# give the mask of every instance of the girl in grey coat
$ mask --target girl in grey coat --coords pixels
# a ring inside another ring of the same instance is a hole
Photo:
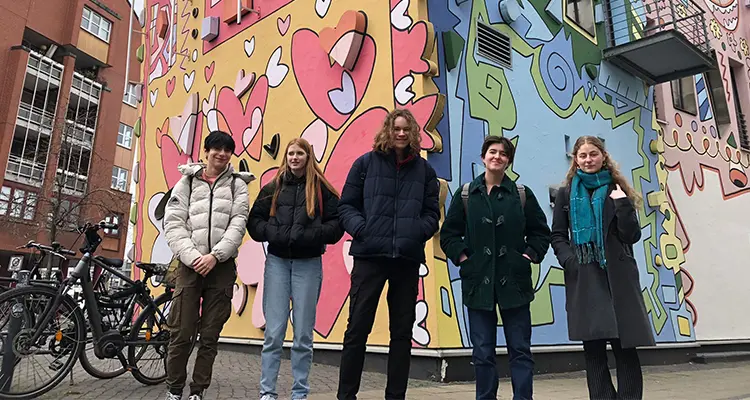
[[[634,205],[640,203],[640,197],[629,184],[605,149],[602,141],[596,137],[582,136],[576,142],[572,153],[573,160],[566,178],[566,186],[559,191],[555,202],[552,230],[552,246],[560,265],[565,269],[566,305],[570,340],[583,341],[589,393],[591,400],[610,400],[641,399],[643,395],[643,379],[636,347],[654,345],[654,339],[641,291],[638,267],[634,258],[632,246],[640,240],[641,232]],[[614,388],[607,364],[606,344],[610,342],[616,359],[618,388]]]

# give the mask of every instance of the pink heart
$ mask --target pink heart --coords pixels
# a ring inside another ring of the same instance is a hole
[[[353,114],[341,114],[334,107],[329,98],[329,92],[341,88],[344,69],[338,63],[331,64],[329,56],[320,46],[318,35],[313,31],[306,29],[302,29],[295,32],[292,39],[292,66],[296,80],[307,103],[315,115],[335,130],[340,129]],[[356,66],[350,73],[354,84],[355,96],[355,110],[361,101],[369,85],[375,63],[376,49],[374,41],[370,36],[366,36]]]
[[[301,135],[302,138],[308,141],[313,148],[314,154],[317,161],[321,162],[327,148],[328,136],[328,127],[322,120],[316,119],[306,128]]]
[[[250,240],[246,240],[240,248],[237,260],[237,270],[240,280],[246,285],[256,287],[252,307],[252,315],[251,320],[254,327],[262,330],[265,326],[265,318],[263,313],[262,304],[263,289],[264,285],[263,278],[263,274],[265,266],[265,252],[263,244]]]
[[[257,126],[253,124],[253,116],[258,108],[261,115],[264,113],[266,105],[269,89],[268,80],[265,76],[261,76],[254,85],[245,107],[235,94],[233,89],[225,87],[220,90],[217,100],[217,109],[225,121],[236,143],[235,155],[240,155],[245,149],[255,161],[260,160],[260,154],[262,147],[262,123],[257,124]],[[248,127],[255,131],[251,142],[245,143],[245,132]],[[222,120],[218,121],[221,127]]]
[[[315,329],[321,336],[326,337],[330,334],[332,329],[347,298],[350,286],[350,276],[347,264],[351,262],[348,252],[344,249],[351,237],[347,233],[339,242],[329,247],[323,256],[323,281],[318,305]],[[377,107],[366,111],[360,115],[347,127],[334,148],[325,169],[325,174],[333,186],[341,192],[352,164],[359,156],[372,149],[373,139],[387,114],[384,108]]]
[[[193,140],[192,157],[182,151],[169,133],[169,119],[167,119],[162,127],[157,129],[157,136],[159,138],[162,168],[167,186],[172,189],[182,176],[177,169],[178,165],[187,163],[191,161],[197,161],[199,158],[201,144],[200,140]],[[199,136],[203,129],[203,118],[197,118],[195,129],[196,135],[196,139],[199,139]]]
[[[289,13],[283,21],[280,17],[277,20],[278,29],[281,35],[284,37],[290,28],[291,16]]]
[[[237,75],[234,88],[234,92],[237,98],[242,97],[251,87],[255,80],[255,73],[250,73],[249,75],[245,75],[244,69],[240,69]]]
[[[215,61],[214,61],[208,66],[204,67],[204,75],[206,82],[210,81],[214,73],[215,67]]]
[[[247,303],[247,287],[243,284],[239,284],[235,283],[233,290],[233,296],[231,301],[236,314],[240,317],[243,313]]]
[[[173,77],[166,81],[166,91],[167,97],[171,97],[171,96],[174,91],[176,83],[176,77],[173,76]]]

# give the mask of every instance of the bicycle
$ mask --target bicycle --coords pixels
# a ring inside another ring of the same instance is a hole
[[[37,397],[49,391],[61,382],[73,368],[83,351],[82,344],[87,342],[86,323],[82,311],[67,292],[76,285],[81,285],[93,341],[95,357],[102,359],[117,359],[139,382],[149,385],[159,384],[166,379],[165,363],[169,336],[165,314],[150,294],[146,281],[152,276],[167,272],[163,266],[150,263],[136,263],[137,267],[145,271],[145,278],[141,281],[132,281],[117,269],[119,261],[93,255],[102,239],[97,232],[101,229],[118,229],[117,224],[102,223],[96,224],[87,224],[82,230],[86,242],[80,250],[83,255],[69,278],[65,279],[57,288],[41,285],[28,286],[9,290],[0,295],[0,310],[11,310],[9,335],[3,342],[3,358],[0,373],[0,399],[29,399]],[[91,265],[96,265],[130,283],[131,287],[125,289],[123,297],[131,296],[126,315],[131,317],[121,319],[119,329],[104,329],[100,308],[91,280],[90,271]],[[21,363],[37,355],[55,357],[50,361],[36,362],[42,372],[36,372],[31,383],[23,379],[17,379]],[[142,362],[144,353],[153,348],[157,356],[158,373],[152,376],[147,375]],[[126,327],[134,312],[135,306],[140,300],[145,306],[130,327]],[[37,376],[47,381],[30,388],[25,386],[37,383]],[[45,299],[46,303],[33,303]],[[127,360],[123,352],[127,347]]]

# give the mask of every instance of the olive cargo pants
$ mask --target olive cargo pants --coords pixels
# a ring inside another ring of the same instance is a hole
[[[231,313],[231,302],[236,275],[236,265],[233,258],[222,263],[217,263],[213,270],[204,277],[182,263],[177,267],[176,286],[170,311],[167,320],[170,336],[166,368],[167,372],[166,382],[170,393],[182,393],[187,377],[187,364],[191,349],[191,338],[200,317],[200,344],[195,362],[192,380],[190,387],[191,393],[201,392],[210,386],[214,361],[217,354],[218,338],[223,327]]]

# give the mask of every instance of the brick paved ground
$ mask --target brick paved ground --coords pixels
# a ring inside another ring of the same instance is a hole
[[[750,362],[721,364],[645,367],[645,400],[750,400]],[[77,367],[72,379],[67,379],[53,391],[44,396],[39,400],[91,400],[95,399],[117,400],[162,399],[165,391],[164,385],[149,387],[141,385],[129,375],[110,380],[98,380],[87,375]],[[217,359],[213,383],[206,396],[207,400],[257,399],[260,361],[259,356],[221,350]],[[540,376],[535,381],[535,399],[540,400],[587,400],[585,375],[581,372]],[[473,384],[457,384],[445,385],[432,382],[411,380],[408,399],[451,400],[473,400]],[[311,372],[310,382],[314,392],[310,400],[334,400],[339,370],[331,366],[315,364]],[[386,379],[382,374],[365,372],[360,400],[382,399]],[[290,365],[289,360],[282,360],[282,371],[279,382],[283,400],[289,398],[288,390],[291,386]],[[499,399],[511,399],[510,386],[508,380],[502,380]]]

